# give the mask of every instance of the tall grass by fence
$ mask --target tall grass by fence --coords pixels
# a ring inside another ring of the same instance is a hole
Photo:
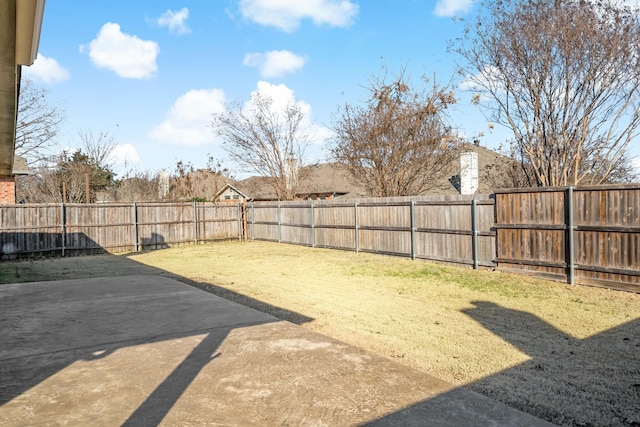
[[[409,257],[413,259],[422,259],[479,266],[492,267],[495,256],[495,234],[493,230],[494,200],[486,196],[475,197],[426,196],[411,198],[393,198],[367,199],[344,202],[336,201],[310,202],[250,203],[247,207],[248,237],[255,240],[265,240],[297,244],[314,247],[341,249]]]
[[[217,241],[242,238],[242,205],[236,204],[189,203],[135,203],[131,204],[45,204],[0,206],[0,258],[12,259],[43,255],[85,254],[99,252],[123,252],[158,248],[181,244]]]

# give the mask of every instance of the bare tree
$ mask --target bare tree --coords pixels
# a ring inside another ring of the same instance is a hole
[[[30,169],[30,174],[26,176],[19,176],[16,180],[16,197],[19,203],[59,203],[63,201],[63,188],[61,176],[55,168],[44,165],[39,165]],[[77,188],[64,188],[67,191],[71,194],[81,193],[85,190],[82,185]]]
[[[23,177],[16,182],[17,199],[22,202],[35,203],[57,203],[61,202],[82,203],[86,202],[86,189],[87,179],[91,179],[93,168],[89,163],[88,159],[80,150],[73,153],[65,152],[55,157],[55,166],[42,164],[31,169],[30,175]],[[89,183],[91,191],[91,180]]]
[[[278,108],[271,97],[257,92],[252,94],[250,102],[244,105],[238,102],[230,106],[227,112],[220,114],[214,114],[211,126],[215,134],[223,138],[223,146],[232,160],[241,166],[262,176],[268,178],[279,199],[288,200],[294,199],[297,192],[297,182],[296,175],[306,148],[310,142],[310,137],[303,127],[304,113],[298,104],[290,103],[283,108]]]
[[[49,104],[47,100],[48,92],[38,87],[29,79],[22,79],[18,105],[15,149],[16,155],[26,158],[30,166],[48,157],[48,151],[55,143],[55,138],[59,130],[59,126],[64,119],[64,111],[60,108]]]
[[[113,186],[109,188],[108,194],[110,199],[116,202],[152,202],[162,200],[159,189],[160,185],[160,172],[147,171],[137,171],[129,170],[122,178],[117,180]]]
[[[348,166],[352,173],[366,185],[370,193],[380,197],[413,195],[422,194],[437,184],[437,179],[457,156],[458,141],[451,128],[445,122],[445,110],[456,101],[454,95],[448,86],[440,86],[434,81],[432,85],[423,77],[424,88],[418,89],[412,87],[409,79],[403,71],[389,80],[387,71],[384,66],[380,75],[371,79],[369,87],[370,98],[365,106],[354,106],[347,103],[339,112],[340,116],[333,126],[336,135],[330,143],[330,152],[337,161]]]
[[[175,171],[170,181],[170,188],[167,197],[173,200],[205,201],[210,200],[227,181],[233,180],[233,175],[231,171],[209,154],[206,166],[203,168],[195,168],[191,162],[177,161]]]
[[[640,123],[640,18],[637,11],[606,1],[486,0],[481,3],[474,25],[455,48],[467,61],[466,72],[470,83],[478,92],[476,99],[490,114],[490,119],[513,130],[516,146],[516,152],[531,185],[546,186],[593,184],[630,179],[631,170],[627,150],[630,142],[637,136]]]
[[[95,136],[92,131],[79,130],[78,134],[80,141],[80,151],[87,156],[91,163],[100,168],[109,169],[113,169],[113,153],[117,146],[117,140],[106,131],[101,131]]]
[[[115,140],[106,132],[101,132],[95,137],[92,132],[79,131],[79,135],[81,148],[71,152],[64,152],[57,156],[50,158],[48,163],[43,163],[32,169],[32,174],[19,180],[17,186],[17,198],[22,201],[34,203],[47,202],[58,202],[87,203],[95,201],[96,193],[110,188],[114,183],[115,174],[112,170],[111,154],[116,146]],[[90,191],[87,195],[87,186]]]

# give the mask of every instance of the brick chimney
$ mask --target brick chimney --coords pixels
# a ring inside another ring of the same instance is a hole
[[[15,179],[14,175],[7,177],[0,177],[0,205],[12,204],[16,204]]]
[[[12,204],[16,204],[16,185],[15,187],[16,176],[21,175],[28,175],[29,172],[26,160],[22,157],[16,155],[14,158],[12,176],[0,176],[0,205]]]

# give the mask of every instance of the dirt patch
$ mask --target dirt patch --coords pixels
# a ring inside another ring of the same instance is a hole
[[[22,281],[133,274],[153,274],[166,275],[203,287],[214,293],[401,362],[455,384],[464,386],[557,424],[572,425],[640,425],[640,295],[538,280],[524,276],[472,270],[398,258],[257,242],[247,243],[229,242],[117,256],[110,255],[0,264],[0,281],[6,283]]]

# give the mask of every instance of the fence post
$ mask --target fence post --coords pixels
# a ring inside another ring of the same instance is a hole
[[[567,237],[568,265],[568,280],[569,284],[573,285],[575,280],[575,269],[574,246],[574,221],[573,198],[573,187],[569,186],[566,193],[567,201],[567,206],[568,210],[567,217]]]
[[[64,202],[61,202],[61,256],[63,257],[65,256],[66,236],[66,210]]]
[[[411,259],[414,260],[416,259],[415,240],[415,201],[412,199],[410,202],[410,216],[411,238]]]
[[[354,203],[354,221],[355,241],[355,252],[358,253],[359,251],[359,234],[358,213],[358,203],[356,200]]]
[[[478,236],[477,213],[477,200],[475,196],[474,196],[471,203],[471,210],[472,242],[472,246],[473,268],[478,269],[479,262],[478,247]]]
[[[137,206],[136,202],[133,202],[133,215],[134,237],[134,242],[135,252],[139,252],[139,236],[138,223],[137,210]]]
[[[277,223],[278,221],[277,228],[277,235],[278,243],[281,243],[281,206],[279,202],[278,201],[277,210]]]
[[[310,211],[311,231],[311,244],[312,248],[315,248],[315,224],[314,207],[314,203],[315,202],[311,201],[310,207]]]
[[[193,212],[194,220],[193,218],[194,230],[194,244],[197,245],[198,243],[198,236],[197,217],[197,208],[196,201],[192,201],[193,208]]]
[[[255,228],[255,203],[252,202],[251,207],[251,213],[252,211],[251,219],[251,240],[254,241],[255,239],[254,226]]]
[[[243,229],[243,224],[242,217],[243,219],[242,205],[243,207],[242,202],[239,201],[237,205],[238,229],[239,237],[239,241],[242,241]]]

